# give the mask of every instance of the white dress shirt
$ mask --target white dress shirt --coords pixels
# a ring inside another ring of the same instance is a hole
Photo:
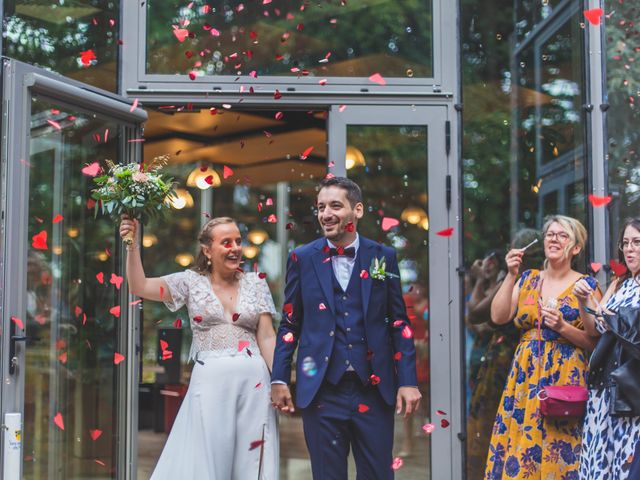
[[[359,242],[359,237],[356,232],[356,238],[351,244],[345,247],[346,248],[354,247],[355,253],[353,258],[341,255],[336,255],[331,258],[332,265],[334,274],[343,291],[346,291],[352,274],[358,252]],[[328,246],[331,248],[338,248],[331,241],[327,239]]]

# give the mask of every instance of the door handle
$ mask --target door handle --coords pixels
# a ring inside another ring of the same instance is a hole
[[[16,326],[14,322],[11,323],[10,333],[9,358],[9,374],[14,375],[18,364],[18,358],[16,355],[16,342],[25,342],[31,340],[37,341],[40,339],[36,337],[31,337],[24,335],[16,335]]]

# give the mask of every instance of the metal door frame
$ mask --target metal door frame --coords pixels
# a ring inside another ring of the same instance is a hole
[[[345,161],[348,125],[390,126],[395,125],[426,126],[428,130],[428,204],[426,208],[430,225],[428,236],[429,262],[429,316],[431,420],[437,426],[431,437],[431,479],[451,479],[462,478],[462,455],[463,445],[457,432],[465,432],[466,427],[463,421],[463,366],[461,359],[460,303],[456,301],[460,294],[460,279],[456,269],[460,262],[460,237],[461,225],[458,194],[458,162],[453,139],[457,138],[457,134],[452,133],[452,118],[456,120],[450,103],[436,103],[429,105],[368,106],[350,105],[345,108],[333,105],[329,115],[329,159],[335,163],[330,169],[331,174],[347,176]],[[450,422],[449,428],[441,428],[437,410],[445,411]],[[437,232],[451,227],[455,228],[451,237],[439,236]]]
[[[140,136],[142,122],[148,118],[146,112],[140,108],[133,108],[128,99],[87,85],[37,67],[1,56],[2,76],[2,101],[0,187],[0,253],[0,307],[2,311],[1,327],[3,332],[11,332],[11,317],[26,318],[26,271],[28,247],[27,218],[29,203],[29,170],[24,164],[29,157],[31,102],[34,95],[118,122],[123,130],[119,150],[119,157],[135,160],[140,158],[141,150],[140,143],[128,141]],[[132,478],[128,467],[136,457],[136,445],[130,442],[138,390],[132,392],[130,386],[137,383],[134,362],[126,362],[118,373],[119,394],[118,403],[122,414],[118,419],[118,428],[122,435],[117,450],[117,471],[122,473],[121,478]],[[16,347],[17,369],[15,374],[10,374],[8,357],[10,342],[9,333],[1,337],[0,368],[2,375],[2,387],[0,391],[0,414],[17,413],[24,415],[24,376],[19,369],[24,363],[25,346],[18,343]],[[121,328],[118,340],[121,351],[133,352],[133,335],[129,331],[135,324],[136,309],[129,307],[121,318],[125,326]],[[120,305],[131,304],[126,286],[120,290]],[[4,435],[0,435],[0,460],[4,454]],[[27,335],[24,330],[16,328],[15,335]],[[124,270],[124,260],[120,254],[122,261],[119,269]],[[20,476],[23,469],[20,460]]]

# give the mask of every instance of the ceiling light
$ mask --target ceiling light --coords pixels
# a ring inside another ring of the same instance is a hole
[[[362,152],[358,148],[351,146],[347,146],[346,150],[345,163],[346,169],[349,170],[356,166],[366,166],[365,158]]]
[[[417,207],[407,207],[402,211],[401,215],[401,219],[411,224],[416,225],[420,224],[427,215],[423,208]]]
[[[203,190],[205,190],[211,187],[217,187],[221,185],[220,177],[216,171],[206,165],[201,166],[197,166],[188,176],[186,184],[190,187],[197,187]]]
[[[261,229],[257,228],[249,231],[247,235],[248,240],[255,245],[260,245],[266,241],[269,237],[267,232]]]
[[[185,208],[185,207],[189,208],[193,207],[194,203],[193,197],[191,195],[188,190],[181,188],[175,188],[175,196],[169,198],[169,202],[172,207],[179,210]]]

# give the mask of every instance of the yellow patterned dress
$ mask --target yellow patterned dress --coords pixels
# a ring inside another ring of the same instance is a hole
[[[554,419],[540,416],[537,394],[538,385],[586,385],[588,358],[583,349],[572,344],[552,330],[543,326],[541,330],[542,363],[538,369],[539,362],[537,325],[540,273],[537,269],[524,272],[518,281],[520,291],[514,323],[522,332],[494,423],[484,480],[522,479],[531,480],[578,480],[582,425],[582,418]],[[583,322],[579,315],[578,300],[572,293],[573,283],[558,297],[558,305],[565,321],[577,328],[583,329]],[[596,288],[596,280],[590,277],[585,277],[592,287]]]

